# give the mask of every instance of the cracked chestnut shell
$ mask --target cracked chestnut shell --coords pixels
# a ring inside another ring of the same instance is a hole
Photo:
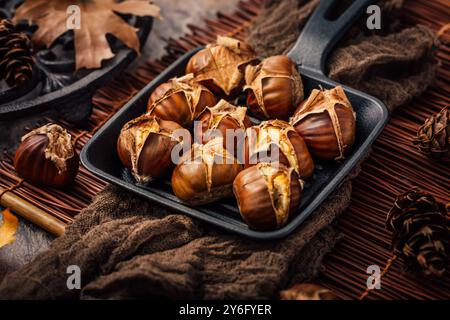
[[[303,84],[295,63],[287,56],[280,55],[274,56],[264,59],[261,63],[256,66],[250,65],[247,66],[245,76],[246,85],[244,89],[247,93],[247,105],[256,116],[262,119],[275,119],[288,120],[294,113],[297,106],[304,99]]]
[[[247,43],[231,38],[218,36],[216,43],[207,46],[206,48],[201,50],[191,57],[186,68],[186,73],[193,73],[196,81],[200,83],[209,89],[216,95],[222,98],[232,98],[241,93],[244,83],[244,78],[245,68],[248,64],[257,62],[255,53],[251,47]]]
[[[79,158],[72,144],[72,140],[71,136],[65,129],[58,125],[54,124],[48,124],[29,133],[22,137],[22,141],[15,153],[14,164],[17,173],[20,177],[33,184],[55,187],[63,187],[72,184],[78,172],[79,166]]]
[[[279,162],[289,167],[292,167],[297,172],[301,179],[306,179],[312,176],[314,169],[314,163],[304,140],[289,123],[281,120],[271,120],[260,123],[260,125],[247,129],[247,133],[243,150],[243,160],[246,168],[261,162]]]
[[[191,205],[201,205],[213,202],[220,199],[233,196],[232,187],[233,181],[237,175],[242,169],[242,165],[238,164],[237,160],[224,149],[222,138],[216,138],[203,145],[194,143],[189,153],[183,156],[180,162],[174,170],[172,176],[172,189],[176,196],[185,202]]]
[[[296,300],[300,301],[317,300],[340,300],[338,296],[335,293],[328,289],[315,284],[295,284],[292,288],[282,291],[280,295],[281,300]]]
[[[339,160],[344,159],[346,153],[350,150],[353,145],[355,140],[356,124],[356,114],[342,87],[339,86],[330,90],[313,90],[309,98],[302,103],[298,108],[290,123],[294,126],[295,130],[304,138],[309,149],[312,155],[320,159],[327,160]]]
[[[258,163],[257,165],[243,170],[236,178],[233,184],[233,189],[242,218],[248,224],[250,228],[258,230],[273,230],[283,227],[291,219],[297,215],[301,198],[302,186],[298,176],[294,169],[277,163]]]
[[[173,167],[172,156],[172,150],[186,139],[190,139],[190,133],[175,122],[162,120],[152,115],[146,114],[128,122],[122,129],[117,144],[117,151],[120,159],[124,166],[130,170],[138,183],[144,184],[152,181],[166,174]]]
[[[199,114],[207,107],[212,107],[217,103],[217,99],[212,92],[203,86],[193,81],[193,75],[189,74],[181,78],[174,78],[167,82],[162,84],[156,88],[149,98],[147,112],[164,120],[173,121],[184,127],[190,127]]]
[[[245,137],[245,130],[253,125],[246,113],[248,108],[244,107],[237,107],[222,99],[218,104],[213,107],[206,108],[196,121],[198,121],[194,129],[199,143],[202,144],[206,143],[217,137],[222,137],[224,142],[224,146],[233,156],[237,157],[237,150],[242,147]],[[227,132],[229,133],[229,137],[227,139]]]

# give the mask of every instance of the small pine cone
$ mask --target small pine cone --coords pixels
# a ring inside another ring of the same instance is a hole
[[[16,32],[13,24],[8,19],[0,20],[0,79],[5,79],[7,84],[11,87],[22,86],[26,81],[32,77],[33,71],[33,65],[34,63],[31,52],[31,42],[27,35],[20,32]]]
[[[0,39],[5,36],[13,32],[14,31],[14,27],[13,23],[9,20],[5,19],[0,19]]]
[[[419,129],[417,134],[417,138],[415,138],[414,142],[418,147],[419,151],[425,154],[430,155],[434,158],[446,162],[450,162],[450,111],[448,107],[444,107],[440,112],[429,117]]]
[[[403,258],[407,264],[408,268],[416,272],[420,272],[427,276],[433,276],[442,277],[448,269],[449,239],[449,225],[444,206],[436,202],[433,196],[420,191],[415,187],[407,192],[398,196],[394,204],[387,217],[386,224],[386,228],[393,233],[392,247],[395,253]]]

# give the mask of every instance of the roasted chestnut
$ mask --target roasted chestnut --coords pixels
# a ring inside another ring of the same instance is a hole
[[[341,160],[354,144],[355,138],[355,130],[356,115],[342,87],[339,86],[330,90],[313,90],[309,98],[300,105],[290,122],[298,133],[304,138],[311,153],[319,159],[328,160]]]
[[[190,60],[186,68],[186,73],[194,73],[196,82],[197,81],[222,98],[233,98],[241,92],[244,84],[244,76],[245,68],[248,64],[257,62],[255,53],[251,47],[245,42],[230,38],[219,36],[214,44],[209,45],[195,54]]]
[[[282,291],[280,295],[281,300],[296,300],[300,301],[317,300],[340,300],[338,296],[335,293],[328,289],[315,284],[296,284],[292,288]]]
[[[222,137],[224,142],[224,146],[233,156],[237,157],[237,151],[244,141],[246,129],[252,126],[250,119],[246,114],[247,108],[245,107],[237,107],[224,100],[220,100],[218,104],[213,107],[206,108],[196,121],[198,121],[195,126],[195,136],[199,143],[203,144],[217,137]]]
[[[303,86],[301,78],[296,65],[289,57],[280,55],[271,57],[264,59],[258,66],[248,65],[246,68],[245,79],[246,85],[244,89],[247,93],[247,104],[253,114],[262,119],[277,119],[288,120],[293,114],[297,106],[304,98]]]
[[[201,205],[213,202],[220,199],[229,197],[233,195],[232,188],[232,184],[236,176],[242,169],[242,165],[223,148],[223,138],[216,138],[203,145],[194,143],[189,153],[185,154],[173,172],[172,179],[172,185],[173,191],[178,198],[192,205]]]
[[[154,180],[164,175],[173,167],[172,154],[173,148],[187,139],[190,139],[190,133],[175,122],[162,120],[152,115],[146,114],[135,119],[127,123],[122,129],[118,140],[117,147],[118,154],[121,161],[126,168],[130,169],[137,182],[144,184]]]
[[[270,120],[261,123],[260,125],[247,129],[247,135],[245,139],[243,160],[246,168],[261,162],[280,162],[295,169],[301,179],[307,179],[313,174],[314,168],[314,164],[304,140],[294,129],[289,123],[281,120]]]
[[[69,185],[73,182],[78,172],[79,166],[79,158],[72,144],[72,140],[71,136],[65,129],[58,125],[54,124],[48,124],[35,130],[34,130],[22,137],[22,141],[15,153],[14,162],[14,166],[18,175],[22,178],[34,184],[56,187],[61,187]]]
[[[236,178],[233,184],[233,189],[242,218],[252,228],[258,230],[271,230],[279,228],[285,225],[289,219],[293,217],[297,214],[300,203],[302,188],[301,182],[294,168],[290,168],[278,163],[258,163],[257,165],[243,170]]]
[[[148,106],[147,110],[149,114],[154,115],[164,120],[174,121],[184,127],[190,127],[194,121],[198,116],[207,106],[212,107],[218,102],[213,93],[203,86],[193,81],[193,75],[189,74],[181,78],[175,78],[157,87],[151,95],[148,102]]]

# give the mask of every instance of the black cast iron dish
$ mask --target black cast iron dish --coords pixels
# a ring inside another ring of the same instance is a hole
[[[112,46],[115,57],[103,62],[101,69],[91,70],[81,70],[75,73],[75,55],[73,45],[73,34],[69,32],[63,36],[49,49],[45,49],[36,53],[36,64],[33,77],[25,86],[19,89],[7,89],[0,87],[0,121],[33,114],[52,109],[56,111],[61,118],[77,125],[83,125],[91,114],[92,108],[91,99],[97,89],[116,77],[128,64],[136,58],[136,53],[118,42],[115,38],[109,36],[108,40]],[[153,17],[135,17],[127,16],[128,22],[140,29],[138,36],[142,47],[145,43],[151,30]],[[0,18],[11,18],[16,8],[23,0],[0,0]],[[18,25],[19,30],[31,34],[34,28],[21,21]]]
[[[368,151],[370,146],[381,132],[388,119],[388,111],[380,101],[368,95],[344,86],[345,91],[357,114],[356,139],[353,150],[342,163],[316,162],[316,170],[312,180],[305,185],[299,215],[282,228],[274,231],[260,232],[249,229],[240,216],[236,203],[232,198],[205,206],[192,208],[186,205],[172,193],[169,182],[162,181],[146,186],[137,186],[120,162],[116,153],[116,142],[123,124],[144,113],[149,96],[158,85],[176,76],[184,74],[185,66],[192,55],[200,49],[186,54],[149,84],[104,126],[89,142],[82,151],[81,160],[84,166],[91,171],[109,181],[172,210],[203,220],[223,229],[256,239],[271,239],[285,237],[295,230],[335,189],[339,187],[349,173]],[[333,8],[333,1],[322,0],[289,56],[298,63],[305,88],[305,96],[317,87],[330,88],[340,85],[326,78],[323,69],[327,54],[332,47],[372,1],[368,0],[356,0],[340,18],[334,21],[329,21],[324,18],[326,13]]]

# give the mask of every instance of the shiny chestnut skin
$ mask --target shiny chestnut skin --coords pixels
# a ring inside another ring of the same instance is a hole
[[[148,102],[147,112],[158,117],[163,120],[173,121],[184,127],[190,127],[199,114],[207,107],[212,107],[217,103],[217,99],[211,91],[199,84],[192,81],[192,75],[188,75],[182,78],[176,78],[169,81],[158,86],[151,95]]]
[[[270,57],[265,59],[257,66],[250,65],[246,67],[246,85],[244,89],[247,93],[247,105],[255,116],[261,119],[275,119],[288,120],[293,115],[298,104],[302,101],[304,96],[302,81],[296,65],[288,56],[279,55]]]
[[[72,140],[70,134],[64,129],[58,125],[50,124],[33,131],[23,137],[21,143],[16,151],[14,159],[14,166],[18,175],[22,178],[33,184],[54,187],[64,187],[73,183],[78,172],[79,166],[79,157],[72,145]]]
[[[189,153],[184,156],[174,170],[172,176],[172,188],[175,195],[185,202],[191,205],[201,205],[213,202],[220,199],[229,197],[233,195],[232,186],[234,179],[242,169],[242,165],[223,148],[223,143],[222,138],[216,138],[203,145],[194,143]]]
[[[260,163],[242,171],[236,178],[233,184],[233,189],[242,218],[248,224],[250,228],[257,230],[274,230],[282,227],[291,219],[297,215],[301,198],[302,186],[298,176],[294,169],[277,163]]]
[[[219,135],[223,138],[224,146],[233,156],[237,157],[237,152],[239,148],[244,141],[245,137],[245,130],[252,126],[251,119],[246,115],[247,108],[243,107],[237,107],[221,99],[218,104],[211,108],[207,107],[198,118],[195,128],[195,135],[199,143],[204,144],[215,138]],[[227,131],[234,133],[236,137],[230,146],[227,146]],[[237,130],[243,130],[240,132]]]
[[[261,123],[260,125],[247,129],[247,134],[244,145],[242,158],[246,169],[247,168],[260,162],[279,162],[289,167],[294,168],[299,175],[301,179],[307,179],[312,176],[314,169],[314,163],[304,140],[289,123],[281,120],[270,120]],[[278,158],[274,157],[276,151],[278,154]]]
[[[312,155],[319,159],[326,160],[342,160],[354,144],[356,131],[356,115],[342,87],[337,87],[330,90],[313,90],[310,97],[301,104],[292,118],[291,123],[295,129],[305,140]]]
[[[219,36],[216,42],[197,52],[189,61],[186,68],[186,74],[193,73],[195,76],[195,80],[203,85],[213,92],[216,96],[226,99],[230,99],[235,97],[241,93],[244,82],[244,75],[246,65],[257,62],[256,55],[250,45],[242,41],[226,37]]]
[[[123,128],[118,139],[117,146],[117,151],[120,159],[124,166],[130,170],[138,183],[145,184],[159,178],[168,173],[173,166],[172,157],[172,151],[174,147],[183,142],[183,139],[190,139],[190,133],[175,122],[162,120],[157,117],[146,114],[135,119],[127,123]]]
[[[292,288],[282,291],[280,295],[281,300],[295,300],[299,301],[320,300],[341,300],[338,296],[330,290],[315,284],[296,284]]]

